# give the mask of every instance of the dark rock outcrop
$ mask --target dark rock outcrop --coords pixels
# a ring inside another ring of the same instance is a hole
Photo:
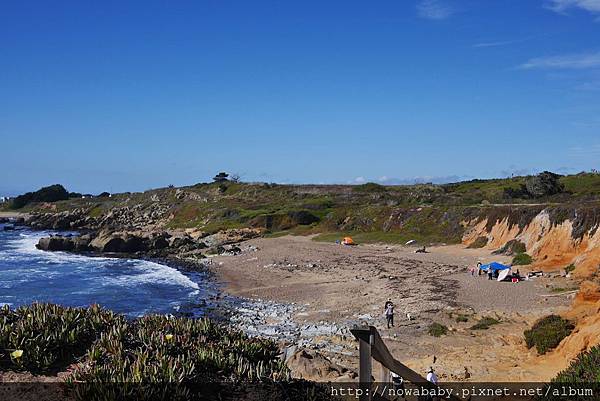
[[[104,230],[97,234],[88,234],[80,236],[53,236],[41,238],[36,246],[38,249],[50,251],[84,252],[109,253],[128,255],[134,255],[157,258],[168,257],[183,258],[187,257],[202,258],[200,250],[207,247],[204,243],[194,239],[185,233],[177,233],[173,235],[165,231],[153,232],[133,232],[119,231],[115,232]]]
[[[103,253],[131,253],[144,252],[149,250],[149,237],[144,236],[144,234],[140,234],[124,232],[113,232],[103,231],[91,241],[90,245],[95,251]]]
[[[23,222],[28,226],[35,229],[71,230],[89,230],[96,229],[98,223],[96,219],[87,215],[86,211],[82,209],[74,209],[74,210],[55,213],[33,213]]]
[[[55,236],[41,238],[36,246],[39,249],[49,251],[56,251],[79,252],[85,252],[90,250],[89,244],[91,240],[91,236],[87,235],[81,236],[73,236],[71,237]]]

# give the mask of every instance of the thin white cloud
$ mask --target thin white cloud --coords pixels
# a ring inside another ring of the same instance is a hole
[[[416,6],[418,15],[423,18],[435,20],[442,20],[447,18],[451,16],[454,11],[449,5],[445,3],[440,0],[420,0]]]
[[[506,41],[485,42],[483,42],[474,44],[472,47],[475,48],[479,48],[494,47],[503,46],[515,43],[517,41],[508,40]]]
[[[577,8],[582,9],[589,12],[593,14],[600,14],[600,0],[550,0],[548,4],[547,3],[547,8],[559,13],[565,13],[569,9],[573,8]]]
[[[600,52],[593,53],[585,53],[534,58],[519,66],[520,69],[581,69],[600,68]]]
[[[481,48],[494,47],[503,46],[520,43],[526,42],[539,37],[541,35],[533,35],[525,37],[506,40],[501,40],[481,42],[472,45],[473,48]]]

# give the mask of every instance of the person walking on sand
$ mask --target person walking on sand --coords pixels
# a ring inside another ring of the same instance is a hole
[[[429,382],[437,386],[438,384],[438,378],[434,371],[433,367],[430,367],[427,374],[426,379]],[[431,395],[428,395],[426,399],[430,401],[438,400],[438,398]]]
[[[393,321],[394,315],[394,307],[393,303],[390,298],[385,304],[385,315],[388,329],[389,329],[391,324],[392,328],[394,325],[394,319]]]
[[[428,381],[436,385],[438,384],[438,378],[434,371],[433,367],[430,367],[427,374],[426,379]]]
[[[384,309],[386,309],[387,308],[389,304],[393,304],[392,300],[390,299],[392,298],[388,298],[384,305]]]
[[[488,280],[493,280],[493,271],[491,267],[491,265],[488,269]]]

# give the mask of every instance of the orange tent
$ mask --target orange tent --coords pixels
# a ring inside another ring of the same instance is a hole
[[[350,237],[345,237],[342,242],[345,245],[353,245],[355,244],[352,238]]]

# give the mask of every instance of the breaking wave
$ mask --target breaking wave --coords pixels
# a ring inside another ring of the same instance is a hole
[[[138,316],[148,313],[175,313],[182,311],[196,315],[203,315],[202,306],[204,301],[217,291],[204,273],[181,271],[173,267],[150,261],[143,260],[77,255],[64,252],[49,252],[38,250],[35,246],[40,238],[54,233],[49,231],[37,232],[26,230],[19,231],[0,232],[0,290],[0,304],[20,305],[36,301],[61,303],[66,305],[81,306],[97,303],[114,310],[132,316]]]

